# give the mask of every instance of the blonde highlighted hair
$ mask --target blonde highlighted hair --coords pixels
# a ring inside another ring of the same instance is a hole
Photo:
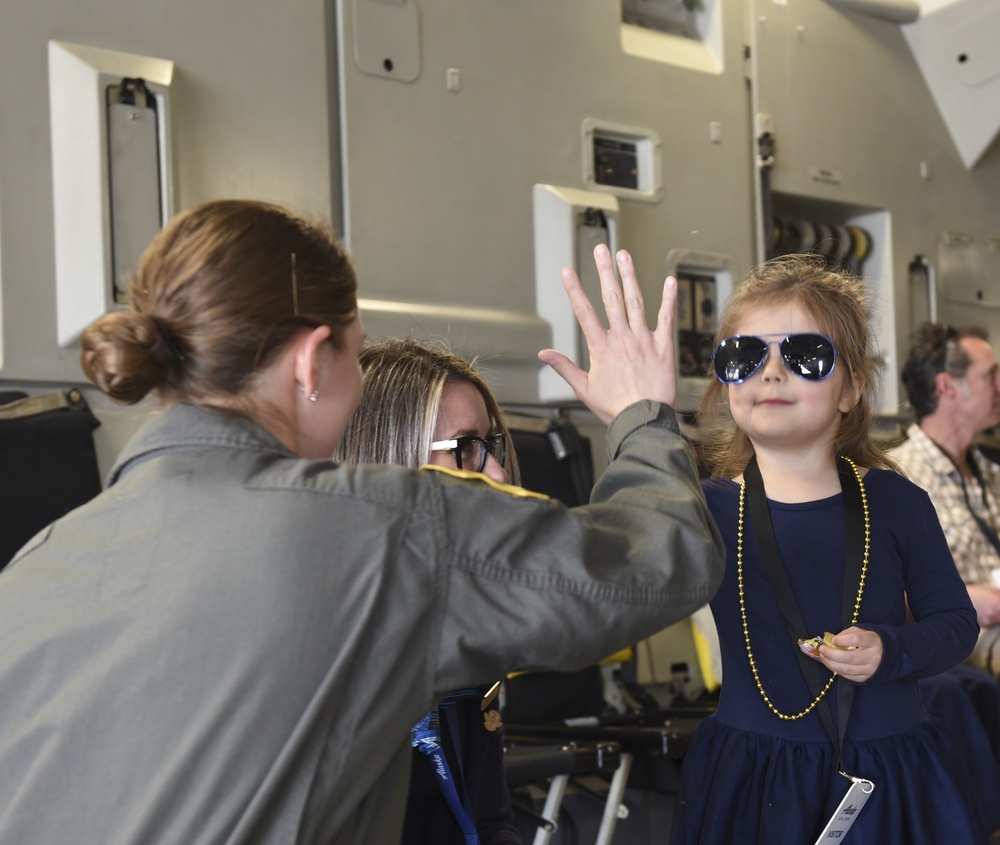
[[[365,344],[359,358],[363,373],[362,397],[333,456],[335,460],[354,464],[386,463],[415,467],[428,463],[444,388],[449,381],[465,382],[475,387],[483,399],[493,434],[506,434],[508,444],[504,469],[511,484],[519,484],[519,470],[509,432],[496,398],[473,364],[455,353],[410,339],[390,338]]]

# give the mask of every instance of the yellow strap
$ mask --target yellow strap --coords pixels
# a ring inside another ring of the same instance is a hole
[[[60,391],[36,395],[13,401],[0,406],[0,419],[17,419],[40,414],[69,407],[69,401],[65,393]]]

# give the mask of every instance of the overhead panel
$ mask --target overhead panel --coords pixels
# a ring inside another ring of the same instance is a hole
[[[415,81],[420,73],[419,13],[414,0],[353,0],[354,44],[354,61],[358,68],[366,74],[407,82]]]
[[[925,0],[920,18],[902,28],[909,46],[966,167],[972,169],[990,146],[1000,130],[1000,8],[996,0]]]

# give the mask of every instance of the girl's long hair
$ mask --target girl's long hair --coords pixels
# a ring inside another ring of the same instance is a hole
[[[722,339],[733,335],[737,326],[749,313],[793,302],[814,318],[838,350],[837,367],[842,370],[845,386],[857,390],[859,399],[851,410],[843,414],[833,446],[834,456],[845,455],[861,466],[898,469],[872,437],[872,419],[877,396],[880,360],[875,344],[870,299],[863,280],[847,272],[831,268],[818,256],[805,254],[782,256],[759,266],[737,287],[727,302],[716,332],[715,348]],[[736,426],[729,407],[727,386],[719,382],[712,370],[699,407],[701,458],[711,475],[731,478],[741,473],[753,455],[753,447],[747,435]]]

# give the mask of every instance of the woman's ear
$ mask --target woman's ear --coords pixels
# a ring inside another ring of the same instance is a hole
[[[331,330],[329,326],[323,325],[302,333],[294,342],[295,346],[294,359],[294,373],[296,381],[304,395],[311,398],[317,394],[318,372],[318,356],[321,346],[331,335]]]

